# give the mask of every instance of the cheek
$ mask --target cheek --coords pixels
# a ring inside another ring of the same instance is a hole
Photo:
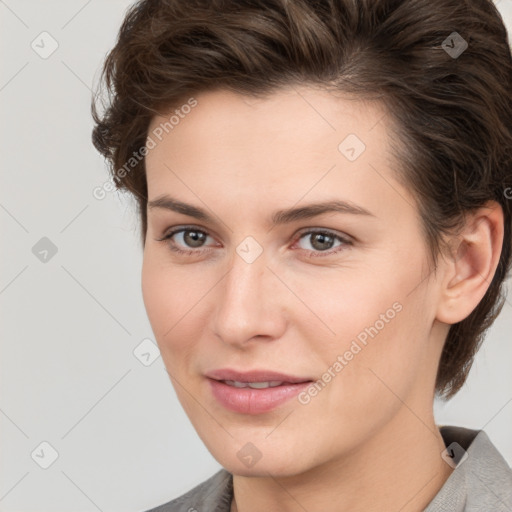
[[[393,397],[393,393],[403,397],[421,371],[428,344],[428,300],[422,286],[411,292],[418,283],[421,272],[421,263],[418,259],[417,264],[411,261],[408,271],[404,272],[405,265],[391,264],[385,268],[376,266],[363,274],[351,275],[350,280],[342,279],[340,285],[336,287],[321,301],[312,301],[318,308],[319,316],[329,319],[329,325],[337,335],[323,335],[323,343],[310,347],[315,351],[320,350],[325,371],[336,374],[334,386],[345,398],[378,403],[386,395]],[[314,334],[310,333],[305,337],[315,341]],[[330,376],[324,374],[327,381]]]
[[[173,375],[187,370],[190,361],[200,338],[202,323],[196,320],[197,316],[202,314],[200,301],[204,292],[203,287],[192,286],[190,280],[190,269],[171,267],[155,253],[148,250],[144,254],[141,278],[141,287],[145,309],[165,365],[169,373]]]
[[[394,303],[387,298],[367,302],[368,309],[354,308],[340,312],[338,326],[339,334],[335,342],[331,340],[322,349],[321,357],[323,364],[318,391],[311,394],[310,403],[301,410],[305,419],[314,417],[320,428],[329,431],[335,430],[345,432],[348,439],[363,441],[372,431],[376,431],[396,414],[415,387],[418,376],[421,372],[423,340],[414,337],[417,310],[408,303],[400,302],[403,308],[399,311],[388,307]],[[388,323],[378,317],[382,313],[387,314]],[[345,441],[332,441],[334,446]],[[304,397],[303,404],[309,397]]]
[[[143,263],[141,277],[141,286],[143,299],[147,315],[154,333],[157,338],[161,338],[161,332],[163,329],[164,312],[167,308],[166,302],[168,298],[163,292],[160,279],[161,273],[157,269],[156,263],[149,252],[146,245],[143,259]]]
[[[149,250],[145,250],[142,269],[141,284],[143,299],[148,318],[159,345],[168,344],[174,331],[179,325],[180,318],[185,314],[183,296],[183,284],[175,274],[169,269]]]

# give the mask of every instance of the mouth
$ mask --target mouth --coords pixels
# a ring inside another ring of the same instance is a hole
[[[312,378],[287,375],[278,372],[263,370],[258,370],[243,372],[228,369],[210,371],[206,375],[213,397],[228,410],[239,413],[253,415],[268,412],[290,400],[313,382]]]
[[[269,383],[272,387],[284,384],[294,384],[313,381],[312,377],[304,377],[289,375],[283,373],[270,370],[261,370],[241,371],[230,369],[219,369],[217,370],[213,370],[205,374],[208,378],[229,383],[256,384]]]
[[[290,385],[294,383],[279,381],[274,381],[252,382],[245,382],[230,380],[222,380],[218,382],[222,382],[230,386],[238,388],[246,388],[248,387],[254,389],[265,389],[271,387],[271,388],[280,386],[285,385]]]

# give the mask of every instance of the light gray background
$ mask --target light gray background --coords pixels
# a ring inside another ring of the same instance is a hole
[[[1,332],[0,469],[0,512],[143,511],[176,497],[221,468],[200,441],[177,400],[160,357],[147,367],[133,353],[143,340],[154,338],[141,300],[140,277],[142,258],[137,221],[130,198],[111,193],[103,200],[94,199],[91,191],[108,179],[105,164],[91,144],[90,89],[95,86],[104,57],[113,44],[126,9],[133,2],[126,0],[58,1],[0,0],[1,71],[0,78],[2,185],[0,191],[0,212],[3,252],[0,279]],[[512,343],[512,294],[477,357],[466,387],[447,404],[436,404],[437,423],[484,428],[510,465],[512,461]],[[57,253],[42,263],[31,250],[45,236],[57,247]],[[510,31],[512,27],[512,0],[501,0],[498,4]],[[30,47],[34,39],[40,52],[51,50],[50,36],[39,36],[46,30],[59,46],[49,58],[43,58]],[[48,442],[58,453],[58,458],[45,470],[39,465],[50,462],[51,451],[41,442]]]

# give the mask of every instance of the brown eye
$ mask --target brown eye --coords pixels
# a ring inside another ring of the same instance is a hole
[[[333,236],[323,233],[313,233],[307,236],[311,237],[309,238],[310,242],[312,246],[315,250],[319,250],[321,251],[331,249],[335,240]]]
[[[182,231],[183,235],[183,240],[185,244],[189,247],[194,248],[201,247],[207,237],[206,233],[196,230],[192,230],[188,229]]]
[[[198,254],[208,250],[208,246],[205,246],[205,242],[209,236],[206,232],[193,227],[181,227],[183,228],[176,229],[170,232],[162,238],[156,240],[161,241],[168,241],[168,245],[171,250],[179,253],[194,254],[192,253]]]
[[[299,247],[300,245],[300,241],[307,240],[311,248],[306,247],[302,245],[302,249],[306,250],[312,256],[324,256],[336,253],[343,249],[343,246],[350,245],[351,241],[336,234],[326,231],[310,231],[302,233],[299,239]],[[338,241],[338,245],[334,244]]]

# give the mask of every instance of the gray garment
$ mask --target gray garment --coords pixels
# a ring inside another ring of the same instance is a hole
[[[441,489],[423,512],[512,512],[512,470],[483,430],[474,430],[452,426],[439,426],[440,431],[453,464],[458,464]],[[183,495],[167,503],[146,512],[229,512],[233,494],[233,476],[223,468],[211,477]]]

